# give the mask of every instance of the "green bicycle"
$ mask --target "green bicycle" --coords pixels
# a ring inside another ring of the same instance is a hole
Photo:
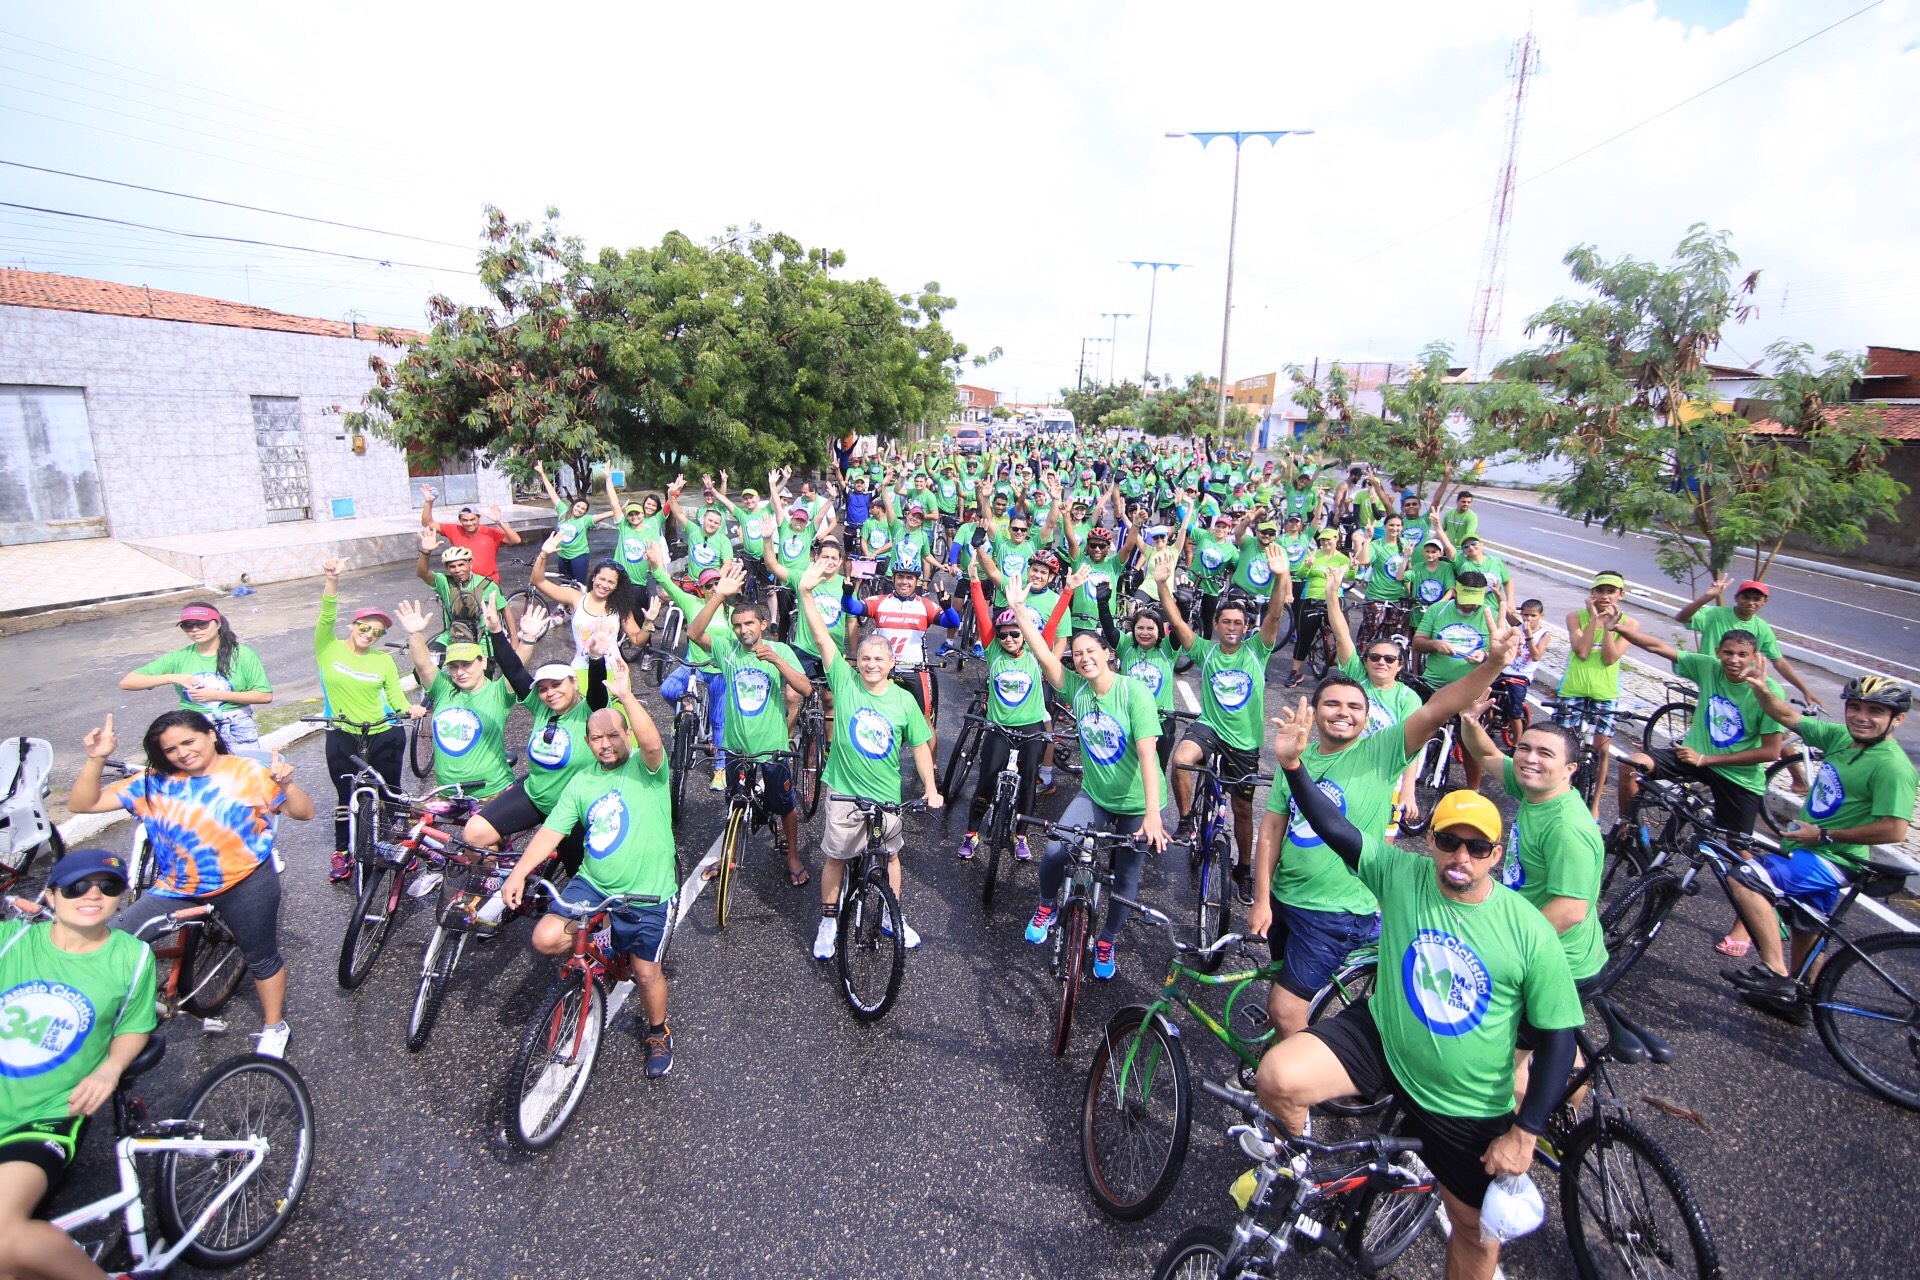
[[[1190,1077],[1181,1031],[1169,1015],[1177,1007],[1185,1010],[1236,1057],[1241,1084],[1251,1090],[1260,1058],[1276,1039],[1262,1003],[1241,1004],[1251,984],[1272,981],[1282,968],[1277,962],[1231,973],[1210,973],[1224,951],[1241,940],[1231,933],[1202,948],[1183,943],[1166,913],[1123,899],[1143,919],[1164,927],[1175,950],[1160,992],[1151,1004],[1126,1006],[1110,1017],[1089,1069],[1082,1116],[1082,1163],[1089,1190],[1102,1211],[1119,1221],[1138,1221],[1152,1214],[1167,1198],[1178,1178],[1188,1143],[1192,1105]],[[1355,950],[1309,1005],[1309,1024],[1331,1017],[1372,994],[1378,951],[1371,945]],[[1376,1100],[1340,1099],[1322,1105],[1319,1114],[1355,1118],[1379,1112],[1391,1104],[1391,1096]],[[1185,986],[1229,987],[1226,1005],[1218,1018],[1208,1012]],[[1245,1036],[1234,1029],[1236,1005],[1241,1019],[1260,1028]]]

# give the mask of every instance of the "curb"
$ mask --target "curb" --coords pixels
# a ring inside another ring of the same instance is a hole
[[[1808,571],[1852,580],[1920,595],[1920,581],[1783,554],[1772,556],[1773,563]],[[1562,519],[1568,518],[1556,508],[1544,503],[1527,503],[1476,488],[1474,496],[1515,510],[1538,510]],[[1736,555],[1750,557],[1754,554],[1752,548],[1736,548]],[[1704,545],[1704,540],[1690,536],[1688,540],[1698,545]]]

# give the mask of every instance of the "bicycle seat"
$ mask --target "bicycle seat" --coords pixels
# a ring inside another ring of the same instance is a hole
[[[479,811],[480,802],[474,798],[463,796],[447,796],[429,799],[421,802],[419,806],[422,812],[440,817],[464,819]]]
[[[157,1031],[150,1035],[146,1044],[121,1074],[117,1089],[127,1089],[137,1078],[159,1064],[165,1055],[167,1046],[164,1036]]]
[[[1855,877],[1860,886],[1860,892],[1869,897],[1885,899],[1899,891],[1910,878],[1920,876],[1920,862],[1894,848],[1874,845],[1868,849],[1867,866],[1864,872],[1856,873]]]

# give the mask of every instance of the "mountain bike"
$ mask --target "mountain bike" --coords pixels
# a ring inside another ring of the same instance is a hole
[[[683,815],[689,775],[693,772],[695,760],[704,757],[710,759],[714,751],[708,727],[707,684],[696,672],[689,680],[685,690],[676,702],[669,739],[669,751],[672,822],[677,825]]]
[[[735,876],[742,868],[750,849],[752,832],[764,825],[776,847],[782,843],[781,822],[768,808],[765,764],[774,763],[792,764],[796,755],[791,750],[752,754],[728,753],[726,767],[727,815],[719,841],[719,858],[714,874],[716,926],[724,931],[729,918]]]
[[[1402,670],[1405,670],[1405,659],[1410,650],[1408,621],[1411,607],[1404,601],[1369,600],[1363,602],[1358,625],[1352,634],[1355,651],[1364,655],[1369,646],[1378,641],[1390,641],[1399,648],[1402,658]]]
[[[1209,752],[1198,765],[1174,765],[1197,776],[1190,812],[1195,823],[1189,848],[1191,865],[1196,874],[1196,910],[1199,951],[1217,967],[1219,956],[1210,946],[1229,932],[1234,898],[1232,875],[1237,849],[1230,797],[1233,788],[1272,784],[1272,775],[1254,773],[1231,779],[1222,779],[1216,771],[1221,761],[1217,752]]]
[[[1006,762],[993,778],[991,795],[978,826],[978,848],[986,853],[982,898],[983,906],[991,907],[997,890],[998,874],[1003,857],[1010,857],[1015,850],[1020,786],[1020,748],[1031,742],[1058,743],[1060,735],[1050,730],[1044,722],[1028,726],[1002,726],[971,713],[965,717],[966,730],[949,761],[948,778],[952,776],[955,759],[964,759],[959,781],[963,783],[985,734],[995,734],[1007,740]]]
[[[509,1076],[509,1133],[516,1146],[530,1152],[546,1149],[556,1141],[585,1093],[609,1021],[617,1014],[633,989],[631,956],[612,951],[611,914],[630,906],[653,906],[664,900],[656,896],[614,893],[591,905],[568,904],[550,881],[529,877],[529,888],[537,884],[548,896],[548,909],[572,918],[573,945],[531,1019],[511,1065]],[[660,957],[663,964],[674,924],[670,898],[665,939]],[[607,982],[614,983],[610,1009]]]
[[[940,791],[943,796],[954,796],[956,782],[962,784],[971,770],[985,732],[986,694],[984,690],[972,694],[963,713],[961,726],[941,776]],[[943,818],[950,818],[952,810],[951,805]]]
[[[1789,733],[1780,758],[1767,766],[1764,772],[1763,802],[1760,816],[1775,838],[1782,837],[1798,818],[1807,797],[1806,793],[1793,791],[1791,771],[1798,765],[1810,789],[1816,783],[1825,754],[1797,734]],[[1798,698],[1791,700],[1804,716],[1818,717],[1818,713]]]
[[[823,699],[827,696],[827,681],[822,677],[813,680],[813,689],[802,701],[794,726],[794,797],[802,822],[809,821],[816,813],[822,792],[821,777],[830,738],[827,730]]]
[[[1600,780],[1597,768],[1597,757],[1593,744],[1593,733],[1589,730],[1583,734],[1581,746],[1572,785],[1590,807]],[[1637,723],[1644,723],[1648,717],[1644,714],[1616,707],[1614,714],[1616,732]],[[1542,707],[1551,720],[1560,709],[1562,701],[1557,695],[1542,698]]]
[[[391,795],[398,795],[366,761],[371,755],[371,741],[376,736],[402,724],[398,718],[392,717],[376,722],[362,722],[324,714],[300,717],[302,722],[321,724],[330,729],[340,729],[357,739],[357,750],[350,757],[357,770],[348,805],[349,837],[348,845],[352,869],[350,888],[356,899],[364,889],[365,867],[372,863],[374,842],[379,838],[382,798]]]
[[[885,818],[925,809],[924,799],[891,804],[859,797],[848,797],[865,821],[866,841],[863,850],[845,864],[839,892],[835,960],[844,995],[856,1020],[871,1024],[885,1015],[896,1000],[904,970],[905,946],[903,920],[897,898],[887,878],[888,857],[884,849],[883,826]]]

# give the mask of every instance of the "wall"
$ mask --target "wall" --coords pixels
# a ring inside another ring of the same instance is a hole
[[[365,455],[354,455],[334,406],[353,410],[372,381],[366,360],[375,352],[394,359],[395,350],[364,340],[23,307],[0,307],[0,383],[84,387],[109,535],[123,539],[254,528],[267,522],[250,396],[298,396],[313,520],[329,520],[332,499],[352,498],[355,516],[401,515],[413,509],[403,454],[370,438]],[[481,503],[512,501],[505,477],[484,470],[480,477]]]
[[[1785,544],[1790,549],[1810,550],[1845,556],[1849,561],[1900,568],[1920,569],[1920,442],[1887,441],[1888,450],[1884,465],[1892,477],[1908,487],[1908,493],[1891,520],[1872,520],[1866,527],[1866,542],[1843,552],[1835,552],[1799,535],[1789,535]]]

